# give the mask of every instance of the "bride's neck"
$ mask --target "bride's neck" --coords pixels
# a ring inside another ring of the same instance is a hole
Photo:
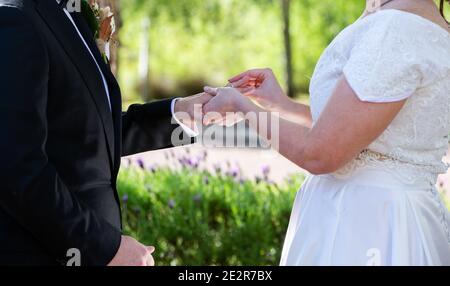
[[[374,12],[392,3],[397,2],[402,0],[366,0],[366,7],[363,16]]]

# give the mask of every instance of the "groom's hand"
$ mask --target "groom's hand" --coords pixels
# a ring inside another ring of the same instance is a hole
[[[107,266],[154,266],[154,261],[152,255],[155,249],[154,247],[150,246],[146,246],[140,243],[132,237],[126,236],[122,236],[121,243],[118,251],[116,255],[113,259]]]
[[[195,130],[195,123],[202,123],[202,118],[203,112],[202,110],[204,105],[209,102],[212,98],[211,94],[203,93],[198,94],[189,97],[178,99],[175,104],[174,111],[176,118],[181,122],[186,125],[193,130]]]
[[[204,106],[203,111],[204,116],[203,119],[203,124],[208,125],[214,123],[220,123],[227,126],[231,126],[244,119],[246,111],[248,106],[254,105],[249,98],[241,94],[239,90],[231,87],[214,88],[210,87],[204,87],[205,93],[215,96]]]

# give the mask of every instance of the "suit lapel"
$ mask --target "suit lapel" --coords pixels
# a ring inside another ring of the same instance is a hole
[[[37,1],[36,8],[38,12],[54,34],[79,72],[90,92],[103,123],[104,131],[107,140],[112,167],[113,167],[115,147],[114,128],[113,119],[104,87],[101,76],[98,71],[97,67],[92,58],[69,19],[62,9],[57,5],[56,1],[50,0]],[[98,63],[99,65],[103,64],[103,61]],[[95,56],[94,51],[98,51],[96,48],[93,52]]]
[[[117,170],[119,166],[121,156],[120,152],[121,146],[121,127],[122,105],[119,85],[111,71],[110,67],[106,64],[100,52],[97,47],[93,34],[83,17],[80,13],[72,13],[71,15],[76,23],[79,30],[86,42],[94,56],[102,71],[107,81],[109,89],[112,113],[113,115],[115,133],[115,147],[114,164]]]
[[[113,85],[116,83],[113,75],[110,69],[106,64],[98,48],[94,39],[94,36],[91,31],[83,17],[81,13],[73,12],[71,15],[79,30],[88,46],[90,50],[94,56],[102,72],[109,84]]]

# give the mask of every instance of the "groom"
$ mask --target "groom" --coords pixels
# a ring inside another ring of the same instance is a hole
[[[55,0],[0,0],[0,147],[2,159],[0,168],[0,265],[64,265],[76,254],[82,265],[153,265],[152,247],[143,245],[132,238],[121,234],[121,217],[116,182],[121,156],[173,146],[171,136],[178,125],[172,124],[173,112],[180,111],[193,114],[194,104],[203,104],[211,98],[205,94],[175,101],[169,100],[148,104],[131,106],[127,112],[122,113],[119,86],[96,46],[91,32],[81,13],[70,13]]]

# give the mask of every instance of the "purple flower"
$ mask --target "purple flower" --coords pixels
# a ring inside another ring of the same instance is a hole
[[[197,169],[199,166],[199,160],[196,158],[191,158],[187,160],[188,164],[188,166],[194,169]]]
[[[122,201],[122,202],[126,204],[127,203],[129,198],[127,194],[125,194],[124,196],[123,194]]]
[[[168,205],[170,209],[173,209],[175,206],[175,202],[172,198],[171,201],[170,199]]]
[[[187,168],[187,167],[195,169],[198,169],[200,163],[198,159],[196,158],[181,157],[180,159],[179,157],[179,162],[183,168]]]
[[[148,169],[150,172],[155,173],[157,169],[157,168],[154,164],[152,167],[151,165]]]
[[[270,173],[271,169],[270,166],[266,165],[262,167],[262,173],[264,177],[268,177]]]
[[[180,157],[178,160],[180,164],[183,168],[189,167],[190,165],[189,159],[185,157]]]
[[[143,160],[142,159],[138,159],[137,162],[138,166],[142,169],[144,170],[145,168],[145,164]]]
[[[228,175],[234,178],[235,178],[239,177],[240,173],[240,169],[236,167],[234,167],[230,169],[228,173]]]

